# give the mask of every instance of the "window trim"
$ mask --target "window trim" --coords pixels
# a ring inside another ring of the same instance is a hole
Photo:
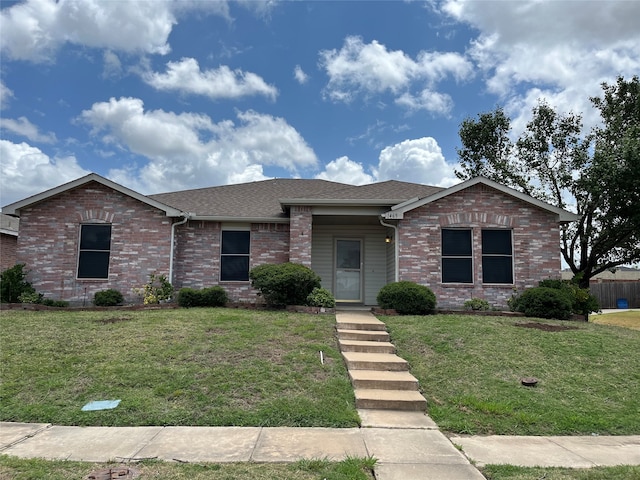
[[[251,268],[251,228],[242,226],[230,226],[221,228],[220,239],[220,266],[218,275],[220,283],[238,283],[236,282],[247,283],[250,281],[249,276],[249,272]],[[240,257],[247,258],[248,262],[247,276],[246,280],[223,279],[223,257]],[[224,232],[242,232],[248,234],[248,249],[247,253],[231,253],[233,254],[223,253],[223,244]]]
[[[445,285],[474,285],[474,270],[475,272],[474,263],[474,237],[472,228],[441,228],[440,241],[441,253],[440,251],[441,279],[441,283]],[[444,252],[443,238],[444,232],[449,230],[464,231],[469,233],[470,247],[470,251],[469,255],[445,255]],[[444,260],[447,259],[460,259],[469,260],[470,264],[470,277],[469,281],[445,281],[445,273]]]
[[[489,228],[483,228],[481,231],[481,249],[482,273],[482,285],[515,285],[514,244],[513,229]],[[510,259],[511,273],[511,277],[510,282],[485,282],[485,258],[506,258]],[[509,232],[509,238],[511,251],[509,255],[502,253],[484,253],[484,231],[488,231]]]
[[[79,225],[77,253],[76,270],[76,279],[82,281],[93,281],[98,280],[103,281],[109,279],[112,247],[113,225],[110,223],[94,223],[83,223]],[[106,253],[107,255],[106,276],[95,277],[93,276],[80,276],[81,258],[83,252],[91,252]],[[109,249],[94,249],[82,248],[83,233],[84,227],[91,227],[96,226],[109,227]]]

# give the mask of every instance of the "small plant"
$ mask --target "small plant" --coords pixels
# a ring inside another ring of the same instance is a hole
[[[174,288],[163,273],[159,275],[153,273],[150,274],[148,283],[141,288],[137,288],[133,289],[134,293],[142,297],[144,305],[157,304],[168,301],[172,298]]]
[[[182,307],[186,308],[197,307],[220,307],[225,305],[228,301],[228,296],[226,291],[221,286],[212,286],[214,287],[205,288],[201,290],[186,287],[179,290],[178,295],[178,304]]]
[[[37,292],[34,290],[32,291],[26,291],[21,294],[18,298],[18,302],[28,304],[39,304],[42,302],[43,296],[42,294]]]
[[[572,301],[568,294],[558,289],[546,287],[534,287],[524,291],[518,300],[517,305],[518,310],[528,316],[535,317],[565,320],[570,318],[572,311]]]
[[[121,305],[124,300],[123,295],[118,290],[114,289],[108,289],[106,290],[99,291],[94,294],[93,304],[97,306],[114,306]]]
[[[433,313],[436,305],[436,297],[432,290],[423,285],[408,281],[400,281],[385,285],[379,292],[377,296],[377,301],[380,307],[386,309],[394,309],[398,314],[419,315]]]
[[[292,263],[283,263],[279,264],[266,264],[255,267],[248,273],[253,287],[260,291],[267,304],[271,306],[282,307],[288,305],[305,305],[309,294],[317,287],[321,287],[321,279],[314,271],[304,265]]]
[[[25,264],[17,264],[3,271],[0,276],[0,301],[8,303],[22,302],[19,298],[24,294],[29,294],[36,293],[30,282],[26,281],[26,276],[28,272],[25,269]],[[35,302],[27,302],[31,304]]]
[[[336,303],[334,296],[326,289],[320,287],[316,287],[307,297],[307,305],[316,307],[333,308],[335,307]]]
[[[46,298],[43,298],[40,303],[43,305],[51,307],[62,308],[67,307],[69,306],[69,302],[62,300],[58,300]]]
[[[518,293],[517,287],[513,287],[513,292],[511,296],[507,301],[507,307],[508,305],[510,311],[514,312],[518,311],[518,303],[520,296],[519,291]]]
[[[471,299],[464,302],[464,310],[483,311],[487,311],[491,309],[490,304],[486,300],[479,298],[475,297]]]

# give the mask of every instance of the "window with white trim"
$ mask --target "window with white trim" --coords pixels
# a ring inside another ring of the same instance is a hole
[[[472,239],[472,232],[468,229],[442,229],[441,235],[442,261],[442,283],[473,283]]]
[[[220,277],[220,281],[249,281],[250,240],[250,231],[246,230],[222,230],[221,258]]]
[[[513,257],[512,234],[511,230],[482,230],[482,279],[483,283],[499,284],[513,284]]]
[[[96,279],[107,279],[109,272],[109,265],[111,242],[111,236],[112,226],[109,224],[81,224],[77,273],[77,278]]]

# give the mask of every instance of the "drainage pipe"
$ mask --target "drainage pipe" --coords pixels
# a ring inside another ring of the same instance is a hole
[[[382,226],[392,228],[394,231],[393,241],[394,245],[394,274],[395,282],[399,282],[399,250],[398,233],[398,229],[397,225],[389,224],[384,222],[382,216],[380,216],[379,221]]]
[[[173,277],[174,255],[175,232],[176,227],[184,224],[188,221],[192,214],[182,212],[183,220],[172,224],[171,229],[171,236],[170,253],[169,276],[169,282],[173,285]]]

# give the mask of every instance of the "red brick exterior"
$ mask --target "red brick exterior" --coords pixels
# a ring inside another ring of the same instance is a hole
[[[16,263],[17,241],[18,237],[14,235],[4,234],[6,233],[0,233],[0,271],[3,271],[14,266]]]
[[[312,207],[308,206],[292,206],[290,213],[290,243],[291,247],[290,256],[290,262],[299,263],[311,267],[312,223]]]
[[[67,191],[27,208],[21,210],[21,224],[17,250],[17,261],[26,264],[29,271],[27,278],[38,292],[49,298],[66,300],[76,304],[83,303],[90,304],[96,291],[112,288],[119,290],[128,301],[140,301],[131,289],[140,287],[147,282],[151,273],[169,275],[170,240],[172,220],[161,211],[93,181],[83,187]],[[81,224],[108,223],[112,225],[111,247],[108,279],[102,280],[77,279],[78,244]]]
[[[556,215],[537,208],[529,204],[482,185],[477,185],[405,213],[399,224],[400,259],[399,264],[399,279],[412,281],[429,286],[435,292],[440,308],[462,308],[465,301],[473,297],[483,298],[494,306],[504,308],[515,287],[519,290],[537,285],[539,280],[547,278],[558,278],[561,267],[559,248],[560,235]],[[481,230],[485,228],[511,229],[513,234],[514,285],[482,285]],[[441,268],[441,228],[472,228],[473,256],[473,284],[443,284]]]

